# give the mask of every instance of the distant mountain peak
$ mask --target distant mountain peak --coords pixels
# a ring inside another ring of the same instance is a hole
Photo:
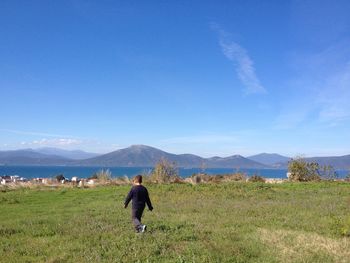
[[[150,147],[142,144],[135,144],[128,147],[129,148],[143,148]]]
[[[130,147],[111,152],[106,154],[85,160],[83,160],[78,164],[83,165],[93,165],[116,166],[152,167],[163,158],[167,159],[168,161],[176,163],[180,167],[201,167],[204,163],[207,167],[228,168],[234,168],[238,167],[243,168],[251,167],[256,168],[266,168],[266,166],[242,157],[244,156],[236,155],[225,158],[218,157],[210,158],[205,158],[191,154],[172,154],[150,146],[140,144],[138,145],[131,145]]]
[[[233,155],[226,158],[245,158],[242,156],[237,154],[235,155]]]
[[[129,147],[124,149],[139,149],[146,150],[144,149],[149,150],[153,150],[151,149],[155,150],[159,150],[159,149],[149,146],[141,144],[134,144],[136,145],[132,145]]]

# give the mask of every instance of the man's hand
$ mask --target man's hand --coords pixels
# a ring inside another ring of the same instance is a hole
[[[149,211],[152,211],[153,209],[153,207],[149,208]]]

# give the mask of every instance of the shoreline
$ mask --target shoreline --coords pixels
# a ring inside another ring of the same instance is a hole
[[[13,190],[22,188],[37,189],[48,189],[71,188],[91,188],[107,186],[120,186],[131,185],[132,181],[127,177],[122,177],[120,178],[107,180],[89,179],[80,179],[61,182],[52,179],[44,178],[38,179],[34,179],[22,182],[10,182],[3,184],[2,182],[0,185],[0,191]],[[250,182],[248,177],[241,180],[237,180],[233,179],[223,178],[219,181],[214,180],[205,181],[203,180],[199,181],[194,177],[187,177],[185,178],[179,178],[173,182],[163,183],[153,182],[145,180],[144,184],[158,184],[162,185],[171,184],[189,184],[193,185],[210,184],[241,183],[255,183],[272,184],[295,183],[302,183],[343,182],[350,183],[350,181],[343,178],[341,179],[326,180],[324,179],[319,181],[309,182],[292,182],[287,179],[277,178],[264,178],[264,181],[256,182]]]

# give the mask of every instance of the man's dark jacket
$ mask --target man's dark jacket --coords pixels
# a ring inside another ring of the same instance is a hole
[[[124,202],[125,208],[126,208],[131,200],[132,200],[132,209],[135,210],[144,209],[145,207],[146,202],[148,207],[152,212],[153,208],[149,197],[148,190],[142,185],[137,185],[132,187],[125,200],[125,204]]]

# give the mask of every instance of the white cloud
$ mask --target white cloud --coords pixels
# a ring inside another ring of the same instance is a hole
[[[259,93],[264,93],[266,92],[265,88],[261,85],[259,80],[255,72],[254,64],[252,60],[248,55],[246,50],[236,43],[232,41],[230,42],[226,42],[220,39],[220,45],[222,48],[224,54],[229,60],[233,61],[236,65],[236,71],[239,78],[245,87],[246,88],[245,92],[246,94]]]
[[[234,136],[218,135],[199,135],[197,136],[193,136],[177,137],[161,140],[161,143],[174,144],[202,144],[221,143],[230,143],[237,142],[238,138]]]
[[[223,53],[226,57],[235,64],[237,76],[245,87],[245,94],[261,93],[265,93],[266,89],[261,85],[260,81],[257,76],[255,71],[254,62],[250,57],[246,49],[241,46],[236,42],[230,40],[228,36],[229,34],[223,30],[216,24],[211,24],[212,28],[219,33],[219,43]]]
[[[325,88],[320,91],[318,98],[318,102],[321,106],[321,109],[319,115],[320,120],[326,122],[330,122],[335,125],[340,122],[350,119],[350,108],[349,104],[350,100],[350,64],[345,69],[331,76],[326,80],[326,84]]]
[[[26,131],[19,130],[5,129],[0,129],[0,131],[5,132],[24,135],[36,136],[53,137],[72,137],[68,135],[53,134],[40,132]]]
[[[350,109],[349,105],[350,99],[350,41],[343,41],[326,48],[320,52],[308,55],[304,54],[299,56],[300,57],[294,60],[294,67],[298,73],[286,84],[289,90],[288,95],[285,99],[279,115],[276,119],[276,124],[275,128],[292,129],[305,125],[309,127],[316,127],[315,125],[335,126],[350,119]]]
[[[28,146],[40,146],[59,147],[72,146],[81,145],[82,143],[82,141],[76,139],[66,138],[62,138],[48,139],[44,138],[40,140],[35,140],[31,142],[28,143],[22,142],[22,146],[23,144],[23,143]]]

